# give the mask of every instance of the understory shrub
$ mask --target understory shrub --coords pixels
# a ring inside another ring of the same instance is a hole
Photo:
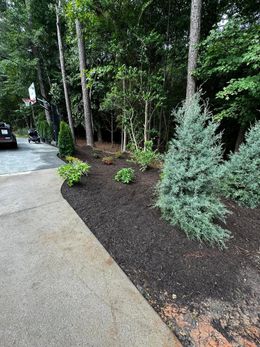
[[[103,163],[107,165],[112,165],[113,163],[114,158],[111,156],[106,156],[108,157],[103,157],[102,160]]]
[[[69,126],[66,122],[62,121],[61,120],[60,127],[58,138],[58,141],[59,153],[61,157],[64,157],[72,155],[74,151],[74,145],[72,136],[71,131]]]
[[[114,153],[114,157],[117,159],[119,159],[123,157],[123,153],[120,151],[118,151]]]
[[[135,173],[133,169],[131,168],[122,168],[124,169],[120,169],[116,174],[115,177],[114,177],[116,181],[121,182],[125,184],[128,184],[134,181],[135,175]]]
[[[186,103],[174,113],[177,124],[175,138],[170,142],[168,151],[165,156],[165,160],[160,181],[157,186],[158,192],[158,199],[156,205],[160,208],[164,218],[172,224],[180,227],[186,234],[189,238],[207,242],[211,245],[217,245],[221,247],[225,247],[225,243],[230,236],[230,232],[213,223],[217,219],[223,220],[227,212],[225,207],[219,199],[219,195],[221,176],[219,168],[219,163],[221,159],[222,153],[220,142],[221,135],[216,133],[218,125],[212,121],[210,115],[205,106],[200,106],[200,95],[196,94],[190,101]]]
[[[45,119],[39,119],[39,121],[37,123],[37,129],[42,140],[47,142],[50,143],[52,141],[53,137],[53,132],[52,128]]]
[[[247,207],[254,208],[260,206],[260,120],[247,132],[245,143],[241,144],[238,151],[230,156],[230,160],[223,165],[223,192],[226,197],[236,200],[240,204]]]
[[[143,171],[145,171],[154,161],[158,160],[159,156],[159,154],[155,151],[153,151],[153,142],[151,141],[146,141],[144,145],[144,148],[140,148],[133,150],[131,157],[132,157],[132,161],[136,163],[140,166],[140,170]]]
[[[85,163],[80,160],[76,158],[70,157],[67,164],[63,165],[62,166],[58,168],[58,172],[61,177],[65,179],[69,187],[71,187],[75,184],[79,182],[80,182],[82,176],[87,174],[88,173],[90,169],[90,165],[86,163]]]

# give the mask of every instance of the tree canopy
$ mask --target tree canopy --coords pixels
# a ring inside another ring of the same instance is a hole
[[[59,10],[60,32],[63,43],[66,79],[74,127],[81,125],[86,128],[84,116],[84,96],[81,89],[82,80],[86,82],[87,94],[90,100],[91,120],[95,137],[108,139],[108,134],[112,134],[111,139],[121,140],[125,144],[131,142],[137,147],[150,140],[160,149],[165,149],[174,131],[175,122],[171,114],[173,109],[185,98],[189,39],[191,1],[113,0],[70,0],[61,2]],[[234,124],[237,132],[232,130],[232,139],[228,149],[233,149],[238,135],[238,129],[241,125],[245,131],[259,116],[259,13],[255,1],[203,0],[202,5],[200,42],[197,68],[193,73],[198,87],[203,89],[205,97],[209,97],[209,106],[216,118],[221,119],[224,130],[229,134]],[[63,89],[56,29],[55,0],[33,0],[15,1],[0,0],[0,119],[11,122],[15,127],[27,126],[27,118],[31,111],[23,106],[22,99],[28,97],[28,86],[35,81],[38,96],[55,105],[61,119],[67,120],[67,112]],[[81,25],[84,42],[85,70],[80,74],[79,63],[79,54],[75,23],[78,19]],[[52,116],[52,108],[46,111],[37,104],[34,108],[36,116],[45,112],[47,118]]]

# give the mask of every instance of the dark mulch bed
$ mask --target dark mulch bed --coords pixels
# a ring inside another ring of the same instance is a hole
[[[100,158],[94,158],[92,150],[86,148],[78,149],[77,155],[80,159],[88,161],[91,165],[91,171],[88,177],[83,178],[82,183],[71,188],[64,184],[62,188],[63,195],[141,292],[172,328],[186,346],[203,346],[209,344],[208,340],[200,340],[202,335],[199,325],[208,321],[215,330],[215,340],[219,339],[219,334],[233,346],[246,345],[244,341],[257,344],[258,337],[257,314],[259,287],[260,247],[259,237],[260,229],[260,209],[244,209],[229,201],[225,202],[232,214],[228,217],[226,227],[232,232],[233,237],[228,244],[228,249],[224,250],[210,248],[195,241],[188,240],[184,233],[161,219],[160,211],[154,207],[154,187],[158,179],[159,172],[155,169],[151,169],[144,173],[140,172],[136,166],[122,159],[117,159],[113,165],[107,166],[102,163]],[[115,182],[112,177],[122,167],[134,167],[136,171],[136,180],[134,184],[126,185]]]

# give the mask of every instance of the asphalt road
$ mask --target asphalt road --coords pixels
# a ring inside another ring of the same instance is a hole
[[[11,174],[15,173],[33,171],[43,169],[55,168],[59,166],[63,163],[57,156],[58,149],[54,147],[46,144],[42,144],[28,143],[27,139],[18,138],[18,148],[16,149],[0,148],[0,175]]]

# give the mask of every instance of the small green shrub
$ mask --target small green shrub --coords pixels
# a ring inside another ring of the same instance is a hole
[[[47,143],[51,143],[51,142],[53,139],[53,130],[52,126],[47,123],[47,122],[46,120],[45,129],[45,140]]]
[[[98,159],[100,158],[100,154],[95,151],[93,151],[92,156],[93,158]]]
[[[68,163],[74,163],[77,162],[75,163],[81,162],[81,160],[75,157],[71,156],[66,156],[65,159]]]
[[[136,163],[140,166],[140,170],[143,171],[145,171],[154,161],[158,160],[159,156],[159,155],[155,150],[154,152],[152,148],[153,146],[153,142],[151,141],[146,141],[145,144],[144,148],[139,148],[134,150],[131,156],[132,157],[132,161]]]
[[[63,121],[61,121],[60,125],[60,129],[58,137],[58,141],[59,153],[61,157],[71,156],[73,154],[74,150],[74,145],[72,136],[71,131],[68,124]]]
[[[252,208],[260,207],[260,120],[249,131],[246,136],[246,142],[240,145],[239,151],[230,156],[230,160],[225,163],[222,168],[223,183],[222,186],[223,194],[227,197],[236,200],[241,205]]]
[[[37,123],[37,129],[42,140],[47,142],[50,143],[52,141],[53,137],[53,130],[52,128],[45,119],[40,118]]]
[[[102,158],[102,162],[107,165],[112,165],[113,163],[114,158],[112,156],[109,156]]]
[[[69,187],[71,187],[75,184],[79,182],[80,182],[82,176],[87,174],[88,173],[90,169],[90,165],[81,161],[77,158],[73,158],[68,164],[62,165],[62,166],[58,168],[58,172],[61,177],[65,179]]]
[[[121,151],[118,151],[114,153],[114,157],[117,159],[118,159],[122,158],[123,154]]]
[[[180,227],[186,234],[189,238],[224,247],[226,242],[230,237],[230,232],[219,225],[214,223],[217,220],[225,221],[225,216],[228,212],[219,197],[220,191],[221,177],[219,167],[222,156],[222,152],[220,140],[222,134],[215,134],[219,124],[213,122],[206,108],[202,108],[199,94],[196,94],[189,103],[185,103],[175,114],[177,124],[176,129],[176,134],[170,143],[168,152],[165,157],[161,178],[158,184],[158,196],[157,205],[161,210],[163,217],[173,225]]]
[[[135,175],[135,173],[133,169],[131,168],[122,168],[124,169],[120,169],[116,174],[115,177],[114,177],[116,181],[121,182],[125,184],[128,184],[134,181]]]

